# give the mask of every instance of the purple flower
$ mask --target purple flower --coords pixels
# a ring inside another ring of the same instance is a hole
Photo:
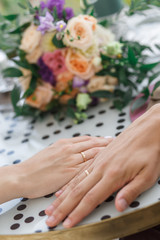
[[[40,16],[42,17],[39,17],[40,23],[39,27],[37,29],[39,32],[40,30],[42,34],[45,34],[45,32],[50,30],[55,29],[55,27],[53,23],[54,19],[52,15],[48,12],[46,12],[46,16],[44,17]]]
[[[56,79],[52,72],[46,65],[42,59],[42,56],[38,61],[38,65],[40,69],[39,68],[39,73],[44,81],[51,84],[51,85],[55,86],[56,84]]]
[[[45,2],[41,2],[40,5],[41,9],[43,10],[47,7]]]
[[[74,18],[74,12],[72,8],[67,7],[65,10],[66,14],[66,20],[70,20],[73,16]]]
[[[67,24],[62,20],[60,22],[59,20],[56,24],[56,27],[57,31],[61,32],[62,31],[65,29]]]
[[[77,76],[75,76],[73,80],[72,86],[74,87],[72,88],[79,88],[85,86],[86,82],[85,84],[86,81],[81,78]]]
[[[62,18],[64,5],[65,4],[65,0],[48,0],[46,4],[47,8],[52,11],[53,11],[53,10],[56,6],[57,13],[59,18]]]

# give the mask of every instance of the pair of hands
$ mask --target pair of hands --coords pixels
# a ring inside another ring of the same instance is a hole
[[[56,193],[57,198],[53,203],[53,204],[46,209],[46,214],[49,216],[46,222],[48,226],[53,227],[60,223],[63,219],[67,217],[63,224],[67,228],[72,227],[78,223],[114,192],[119,190],[115,200],[115,204],[118,211],[124,211],[137,196],[152,186],[156,181],[160,175],[160,104],[159,103],[137,120],[126,130],[114,140],[104,149],[97,154],[94,160],[87,166],[68,184]],[[90,173],[88,177],[84,170],[85,169]]]
[[[29,198],[37,198],[48,194],[56,191],[66,184],[84,168],[87,168],[90,163],[99,152],[104,149],[107,145],[112,139],[99,138],[97,137],[84,136],[76,138],[60,140],[55,143],[24,162],[19,164],[0,168],[1,180],[0,186],[1,192],[5,192],[0,197],[0,203],[10,200],[14,198],[24,197]],[[86,163],[84,160],[80,152],[84,152],[86,159]]]

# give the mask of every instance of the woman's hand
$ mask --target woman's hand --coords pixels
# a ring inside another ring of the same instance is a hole
[[[89,176],[84,170],[77,176],[65,187],[61,191],[56,194],[57,198],[50,207],[46,209],[46,213],[49,217],[47,221],[48,226],[54,226],[58,224],[67,216],[68,216],[63,225],[68,228],[73,226],[78,223],[114,192],[121,189],[116,197],[115,204],[118,211],[122,211],[126,209],[137,196],[152,186],[156,181],[160,175],[160,104],[155,106],[136,121],[126,130],[95,157],[95,161],[85,168],[89,172]]]
[[[104,149],[111,140],[111,139],[100,138],[96,137],[83,136],[70,139],[66,139],[60,140],[47,148],[43,150],[28,160],[24,162],[14,166],[14,171],[16,176],[18,189],[16,187],[15,190],[17,196],[14,197],[21,197],[34,198],[43,196],[52,192],[56,191],[70,181],[74,176],[78,174],[80,170],[87,167],[89,163],[93,161],[94,157],[98,154],[100,150]]]

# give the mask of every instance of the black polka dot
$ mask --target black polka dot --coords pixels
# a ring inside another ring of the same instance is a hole
[[[115,106],[111,106],[110,108],[111,110],[115,109]]]
[[[24,222],[26,223],[30,223],[34,221],[34,217],[29,217],[25,219]]]
[[[33,130],[34,128],[34,126],[29,126],[28,129]]]
[[[111,196],[104,201],[106,202],[110,202],[114,200],[114,196]]]
[[[14,151],[10,151],[6,154],[9,155],[13,155],[14,153]]]
[[[61,130],[57,130],[53,133],[56,135],[60,134],[61,132]]]
[[[39,216],[41,216],[41,217],[46,215],[44,210],[41,210],[43,211],[39,212]]]
[[[158,181],[158,184],[160,184],[160,178]]]
[[[11,139],[11,136],[8,136],[4,138],[4,140],[8,140]]]
[[[135,201],[131,203],[130,206],[131,208],[135,208],[139,206],[141,204],[137,201]]]
[[[21,202],[24,202],[28,200],[28,198],[23,198],[22,197]]]
[[[6,133],[11,134],[13,133],[13,130],[10,130]]]
[[[119,114],[119,117],[122,117],[126,115],[126,114],[127,113],[123,112]]]
[[[81,135],[80,133],[75,133],[75,135],[74,133],[72,137],[77,137]]]
[[[23,214],[18,214],[14,216],[14,220],[19,220],[23,218]]]
[[[53,227],[48,227],[49,232],[50,231],[54,231],[57,226]]]
[[[99,111],[100,116],[101,114],[105,114],[106,112],[106,110],[103,110]]]
[[[49,138],[51,136],[48,135],[46,135],[41,138],[44,140],[45,140]]]
[[[111,218],[111,216],[109,215],[103,215],[105,216],[101,217],[101,220],[105,220]]]
[[[120,135],[122,133],[120,132],[119,132],[115,134],[116,137]]]
[[[102,205],[99,205],[95,208],[97,209]]]
[[[96,127],[100,127],[104,125],[103,123],[100,123],[96,124]]]
[[[49,198],[53,196],[55,194],[52,193],[44,196],[45,198]]]
[[[1,149],[0,151],[0,155],[1,154],[5,152],[5,149]]]
[[[90,115],[89,117],[88,115],[88,119],[92,119],[96,117],[94,115]]]
[[[65,120],[65,117],[62,117],[58,120],[61,122]]]
[[[79,125],[83,123],[85,121],[81,120],[78,122]]]
[[[48,122],[46,126],[49,127],[54,125],[54,123],[52,122],[49,123]]]
[[[17,160],[13,161],[13,164],[17,164],[21,162],[21,160]]]
[[[18,223],[14,223],[16,224],[11,225],[10,229],[13,230],[15,230],[19,228],[20,226],[20,224]]]
[[[91,136],[91,134],[85,134],[85,136]]]
[[[73,127],[72,125],[68,125],[65,127],[65,129],[69,129]]]
[[[29,123],[31,124],[35,124],[36,123],[36,119],[34,119]]]
[[[23,139],[21,143],[25,143],[29,141],[29,139],[24,139],[24,141]]]
[[[24,210],[27,206],[24,204],[23,204],[17,207],[18,212],[19,211],[20,211]]]
[[[125,119],[121,119],[116,122],[121,123],[125,122]]]
[[[124,127],[125,126],[121,125],[117,127],[117,130],[120,130],[124,128]]]
[[[32,133],[28,133],[24,134],[25,137],[29,137],[31,134]]]
[[[43,231],[41,230],[36,230],[35,233],[41,233]]]

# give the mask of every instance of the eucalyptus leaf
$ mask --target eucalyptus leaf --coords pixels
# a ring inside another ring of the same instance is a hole
[[[155,62],[157,63],[145,64],[141,65],[140,70],[143,71],[147,71],[151,70],[157,66],[160,62]]]
[[[138,60],[135,55],[134,50],[130,47],[128,47],[128,58],[131,65],[136,66],[136,65],[138,61]]]
[[[24,75],[22,73],[19,69],[11,67],[9,68],[7,68],[2,71],[3,77],[5,78],[9,77],[13,78],[16,77],[20,77]]]
[[[19,15],[17,14],[11,14],[13,15],[8,15],[2,16],[9,21],[13,21],[18,18]]]
[[[96,91],[91,93],[90,94],[91,97],[102,98],[113,98],[114,94],[113,96],[113,93],[110,92],[105,90],[98,90],[100,91]]]

